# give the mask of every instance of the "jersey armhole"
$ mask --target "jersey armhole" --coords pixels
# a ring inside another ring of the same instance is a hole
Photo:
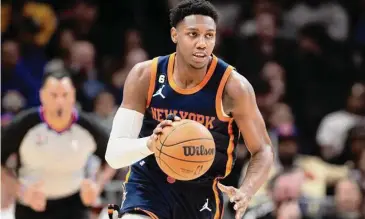
[[[218,119],[225,122],[229,122],[231,119],[231,117],[224,112],[223,105],[223,95],[224,89],[230,75],[234,68],[232,66],[228,66],[223,75],[218,88],[215,102],[216,114],[217,112]]]
[[[151,75],[149,85],[148,94],[147,99],[146,108],[148,108],[151,102],[151,101],[155,87],[156,78],[158,65],[158,57],[157,57],[152,60],[151,69]]]

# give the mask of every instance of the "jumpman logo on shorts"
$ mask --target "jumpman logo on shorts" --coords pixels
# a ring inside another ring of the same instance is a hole
[[[165,85],[162,85],[162,87],[158,89],[154,95],[153,96],[153,97],[157,96],[161,96],[164,100],[165,98],[165,97],[162,92],[163,89]]]
[[[206,202],[200,210],[201,213],[204,209],[205,210],[212,211],[208,206],[209,199],[206,199]]]

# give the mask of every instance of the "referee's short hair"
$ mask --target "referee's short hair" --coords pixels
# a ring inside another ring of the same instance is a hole
[[[56,69],[58,70],[49,71],[45,71],[45,72],[42,79],[41,87],[43,88],[45,84],[49,78],[55,78],[59,80],[63,79],[64,78],[69,78],[73,86],[74,86],[72,80],[71,74],[64,69]]]

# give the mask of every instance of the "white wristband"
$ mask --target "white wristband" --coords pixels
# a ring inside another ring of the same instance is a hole
[[[147,144],[149,137],[137,138],[140,132],[142,126],[143,120],[144,115],[136,111],[123,108],[119,108],[114,118],[112,128],[105,157],[106,160],[111,167],[115,169],[121,168],[132,165],[134,163],[154,153],[147,148]]]

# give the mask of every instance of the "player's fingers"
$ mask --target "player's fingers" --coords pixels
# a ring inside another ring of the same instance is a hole
[[[231,198],[235,193],[235,189],[233,187],[222,185],[224,184],[218,183],[218,187],[221,191],[225,193]]]
[[[236,219],[241,219],[243,216],[247,208],[247,205],[245,203],[241,202],[240,201],[240,206],[236,211]]]
[[[46,207],[45,201],[40,199],[34,199],[32,202],[31,207],[36,211],[41,212],[39,211],[44,211],[45,209],[45,205]]]
[[[245,209],[241,209],[243,208],[240,209],[236,211],[235,219],[242,219],[243,215],[244,215]]]
[[[40,192],[36,192],[33,194],[33,198],[36,200],[41,200],[45,198],[44,194]]]
[[[174,117],[174,121],[180,121],[182,119],[180,117],[176,116]]]
[[[234,210],[238,211],[244,209],[244,211],[246,207],[246,203],[244,201],[240,200],[241,201],[237,201],[234,206]]]
[[[160,127],[156,127],[153,132],[155,135],[161,134],[162,132],[162,128]]]
[[[157,141],[158,140],[158,136],[154,134],[152,134],[152,137],[154,141]]]
[[[231,203],[235,202],[239,202],[241,200],[241,196],[237,195],[237,193],[235,194],[230,198],[230,202],[233,202]]]
[[[171,126],[173,122],[170,120],[165,120],[161,122],[159,126],[162,128],[166,127],[167,126]]]

